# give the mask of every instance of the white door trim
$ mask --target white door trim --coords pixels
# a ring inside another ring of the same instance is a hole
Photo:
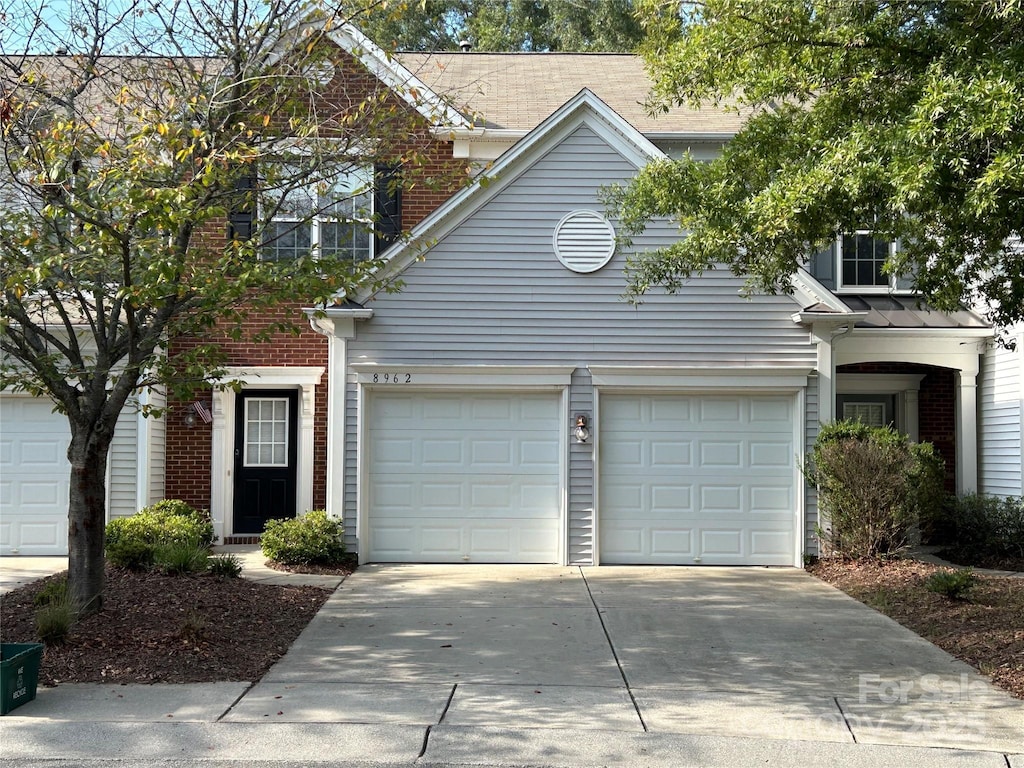
[[[315,391],[325,371],[324,367],[228,367],[223,380],[239,382],[244,390],[273,389],[300,389],[297,431],[296,510],[299,515],[313,507],[313,468]],[[233,533],[233,485],[235,414],[236,392],[231,388],[213,391],[213,421],[211,439],[211,490],[210,511],[215,535],[222,541]]]

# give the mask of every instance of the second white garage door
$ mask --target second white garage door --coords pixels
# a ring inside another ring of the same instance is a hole
[[[454,562],[555,563],[560,561],[560,393],[428,393],[371,391],[368,400],[368,560],[375,562]]]
[[[636,395],[608,394],[600,398],[600,468],[599,523],[601,563],[794,565],[796,542],[795,397],[786,395]]]

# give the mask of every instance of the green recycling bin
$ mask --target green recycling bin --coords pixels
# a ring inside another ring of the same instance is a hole
[[[0,647],[0,715],[5,715],[15,708],[35,699],[36,695],[41,658],[44,645],[37,643],[2,643]]]

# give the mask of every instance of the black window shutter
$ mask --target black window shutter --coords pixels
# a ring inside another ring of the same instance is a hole
[[[255,172],[251,169],[246,169],[246,171],[236,179],[235,190],[228,218],[228,239],[246,241],[250,239],[253,233],[256,203],[254,194],[257,184]]]
[[[374,166],[374,176],[375,214],[377,218],[374,231],[375,255],[379,255],[397,240],[402,231],[401,220],[401,204],[400,165],[391,165],[379,164]]]

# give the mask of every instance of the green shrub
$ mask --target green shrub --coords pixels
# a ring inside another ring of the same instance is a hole
[[[35,606],[40,607],[56,602],[67,601],[69,597],[67,586],[67,575],[55,577],[47,581],[42,588],[36,595],[33,602]]]
[[[268,521],[261,539],[261,551],[270,560],[288,565],[336,564],[342,560],[345,554],[342,521],[329,518],[324,510],[315,510],[294,519],[274,520]]]
[[[108,542],[106,550],[106,557],[113,565],[135,571],[143,571],[153,567],[157,545],[146,541],[139,540],[129,537],[125,537],[112,544]]]
[[[156,545],[153,565],[168,575],[182,575],[207,571],[209,556],[209,546],[194,541],[173,541]]]
[[[76,619],[76,613],[69,595],[63,598],[55,599],[43,605],[36,612],[35,618],[36,624],[36,634],[40,641],[47,645],[58,645],[65,642]]]
[[[208,570],[212,575],[225,578],[236,578],[240,576],[242,569],[242,564],[238,557],[233,554],[227,554],[210,558],[208,564]]]
[[[952,599],[962,599],[974,584],[976,579],[971,568],[952,571],[937,571],[926,579],[925,586],[929,591],[944,595]]]
[[[951,500],[943,509],[939,523],[950,541],[949,554],[958,561],[979,563],[988,559],[1011,558],[1024,558],[1024,497],[1002,497],[973,494],[968,494]]]
[[[939,505],[943,496],[943,462],[930,443],[916,444],[889,427],[871,427],[857,421],[842,421],[823,426],[813,450],[807,474],[818,487],[819,508],[829,527],[818,529],[819,536],[826,548],[839,555],[855,558],[894,555],[907,546],[909,529],[919,521],[921,513]]]
[[[214,541],[213,525],[207,512],[198,510],[179,500],[164,500],[141,510],[133,516],[114,519],[107,524],[106,533],[107,557],[116,564],[139,570],[153,564],[146,552],[146,545],[154,550],[174,543],[203,546],[208,549]]]

